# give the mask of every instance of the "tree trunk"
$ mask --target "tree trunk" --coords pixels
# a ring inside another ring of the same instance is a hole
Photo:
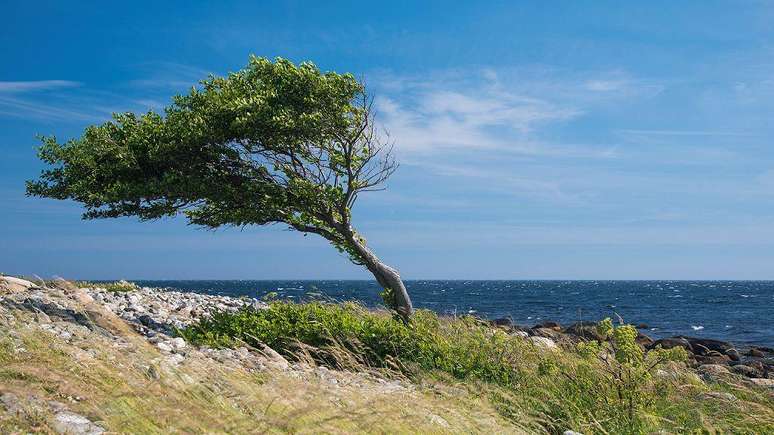
[[[347,238],[360,256],[368,270],[372,273],[377,281],[383,288],[392,290],[394,297],[395,309],[402,318],[407,322],[413,311],[413,306],[405,286],[397,270],[385,264],[355,235],[354,231],[350,229],[347,234]]]

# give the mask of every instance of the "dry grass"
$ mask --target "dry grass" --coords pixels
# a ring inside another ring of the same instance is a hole
[[[391,389],[374,379],[342,373],[321,379],[314,371],[271,371],[251,373],[239,368],[232,368],[203,356],[190,356],[179,366],[170,365],[164,356],[141,337],[128,330],[123,331],[121,348],[117,348],[114,341],[92,333],[84,339],[69,343],[38,329],[35,324],[21,317],[16,325],[0,325],[0,393],[12,393],[28,402],[24,412],[12,415],[0,413],[0,433],[24,432],[32,430],[48,432],[51,416],[45,406],[36,406],[34,402],[56,400],[111,431],[122,433],[376,433],[518,432],[512,424],[501,418],[490,404],[467,393],[439,384],[408,388]]]

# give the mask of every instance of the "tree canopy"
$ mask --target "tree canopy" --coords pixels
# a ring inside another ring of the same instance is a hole
[[[86,128],[82,136],[62,143],[52,136],[43,137],[38,157],[50,165],[37,180],[27,182],[28,195],[74,200],[85,205],[84,219],[136,216],[143,220],[182,214],[193,224],[210,228],[283,223],[294,229],[322,236],[356,263],[367,266],[381,284],[393,291],[400,281],[383,277],[397,272],[380,262],[351,226],[351,208],[362,191],[378,190],[398,166],[391,154],[391,146],[382,141],[374,122],[371,100],[363,84],[352,75],[321,71],[309,61],[297,65],[280,57],[274,61],[252,56],[246,68],[223,77],[210,76],[185,95],[177,95],[161,114],[152,111],[139,115],[132,113],[113,114],[113,120]],[[412,312],[408,295],[398,294],[396,305],[404,316]]]

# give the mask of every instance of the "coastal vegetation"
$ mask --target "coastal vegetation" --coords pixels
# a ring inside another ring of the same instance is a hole
[[[210,76],[186,95],[175,96],[172,103],[160,113],[115,113],[112,121],[86,128],[82,137],[61,143],[53,136],[43,137],[38,157],[50,166],[39,179],[27,182],[27,194],[83,203],[86,219],[134,216],[147,220],[182,214],[195,226],[212,227],[284,224],[293,230],[320,235],[353,262],[368,269],[390,297],[389,304],[405,321],[412,314],[412,302],[397,271],[380,260],[369,248],[364,237],[353,228],[352,209],[361,193],[384,189],[384,184],[397,168],[390,141],[376,127],[371,98],[363,85],[350,74],[322,72],[309,61],[298,65],[280,58],[273,62],[265,58],[251,57],[246,68],[223,77]]]
[[[98,429],[121,433],[260,432],[283,433],[355,432],[424,433],[563,433],[568,430],[586,434],[697,433],[771,433],[774,429],[774,393],[770,379],[752,379],[714,364],[697,365],[699,356],[680,346],[642,346],[635,327],[606,321],[557,332],[549,321],[527,331],[469,316],[449,317],[419,309],[408,324],[387,310],[371,310],[354,303],[260,301],[137,287],[130,291],[111,291],[100,284],[28,281],[0,276],[0,433],[41,432],[99,433]]]
[[[602,341],[582,341],[557,348],[541,346],[541,341],[530,341],[474,317],[441,317],[429,311],[419,309],[409,324],[397,321],[387,312],[371,311],[355,303],[337,304],[316,302],[300,303],[274,301],[265,310],[243,309],[236,312],[216,313],[181,331],[180,335],[195,344],[219,347],[268,345],[291,360],[310,360],[337,370],[377,370],[386,376],[404,376],[418,384],[442,382],[474,392],[495,407],[501,416],[530,431],[560,433],[569,427],[584,433],[647,433],[663,429],[680,432],[715,430],[754,433],[774,429],[772,395],[748,389],[744,396],[755,403],[754,407],[766,411],[757,418],[752,418],[736,404],[705,400],[710,387],[685,365],[689,355],[683,347],[656,348],[646,353],[636,341],[637,331],[632,325],[614,325],[608,318],[596,326]]]

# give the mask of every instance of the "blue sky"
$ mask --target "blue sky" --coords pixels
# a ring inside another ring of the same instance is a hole
[[[41,171],[34,152],[36,134],[54,134],[63,139],[79,135],[85,126],[107,120],[111,112],[156,110],[210,73],[223,74],[243,67],[249,54],[313,61],[323,69],[354,73],[363,78],[376,98],[379,121],[389,130],[402,164],[385,191],[363,196],[354,213],[358,226],[376,252],[408,278],[500,279],[774,279],[774,4],[765,2],[644,2],[634,5],[617,2],[522,2],[386,2],[380,7],[357,2],[189,2],[113,4],[98,2],[20,2],[4,5],[0,30],[0,272],[89,279],[140,278],[369,278],[324,242],[275,227],[210,232],[188,227],[181,219],[142,223],[129,219],[81,222],[78,204],[24,197],[23,182]]]

